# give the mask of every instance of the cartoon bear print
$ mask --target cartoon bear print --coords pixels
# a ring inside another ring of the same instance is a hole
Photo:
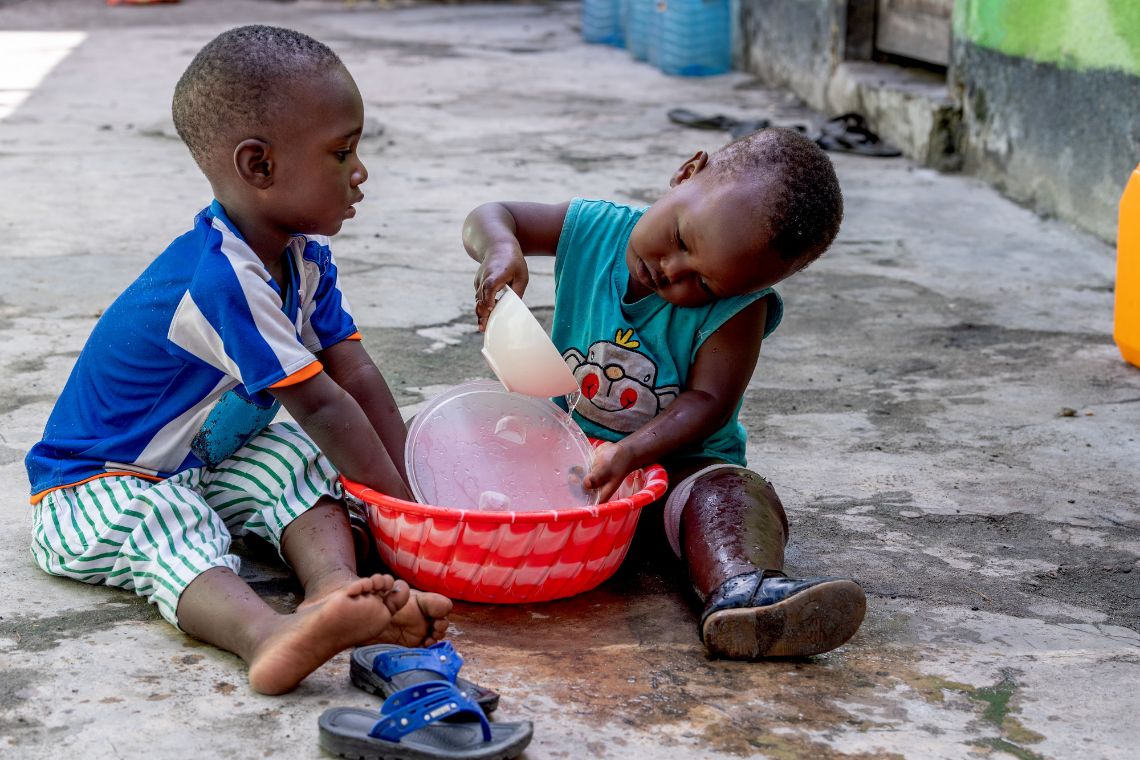
[[[594,423],[613,431],[628,434],[638,429],[662,411],[681,392],[678,385],[655,387],[657,367],[649,357],[634,350],[641,345],[633,336],[633,329],[618,329],[614,341],[599,340],[590,346],[585,356],[576,348],[568,348],[562,355],[581,388],[582,398],[574,411]]]

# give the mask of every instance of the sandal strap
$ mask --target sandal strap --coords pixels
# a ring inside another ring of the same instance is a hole
[[[444,680],[454,683],[464,661],[450,641],[441,641],[427,648],[401,648],[383,651],[375,656],[372,663],[372,671],[389,682],[398,674],[416,670],[421,670],[436,673]]]
[[[485,715],[476,703],[466,697],[452,684],[446,681],[429,681],[405,688],[395,693],[384,702],[380,710],[381,718],[372,726],[369,736],[397,743],[405,736],[450,716],[461,714],[470,714],[476,716],[480,723],[484,743],[491,740],[490,725]]]
[[[724,610],[750,607],[755,605],[757,593],[761,590],[764,580],[771,577],[788,577],[781,571],[770,569],[757,569],[739,574],[726,579],[709,597],[698,623],[698,631],[703,637],[704,622],[714,613]]]

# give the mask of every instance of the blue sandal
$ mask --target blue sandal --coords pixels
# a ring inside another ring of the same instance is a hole
[[[464,696],[476,702],[487,715],[498,707],[499,697],[497,693],[459,677],[458,673],[463,664],[463,659],[449,641],[443,641],[426,648],[410,648],[387,644],[375,644],[354,649],[351,656],[350,679],[355,686],[383,698],[388,698],[398,691],[419,683],[442,680],[455,684]]]
[[[491,724],[477,704],[463,695],[456,686],[446,681],[428,681],[397,691],[384,702],[379,712],[358,708],[341,707],[328,709],[319,717],[319,743],[323,749],[338,756],[374,760],[507,760],[520,755],[532,739],[533,727],[530,721]],[[461,722],[444,720],[461,714],[467,718]]]

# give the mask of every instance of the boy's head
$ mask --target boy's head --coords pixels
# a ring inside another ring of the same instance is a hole
[[[815,143],[794,130],[774,128],[762,130],[732,142],[710,156],[701,150],[675,172],[669,192],[646,211],[631,233],[627,254],[635,297],[655,291],[666,300],[685,307],[768,288],[807,265],[824,252],[836,236],[842,219],[842,195],[830,159]]]
[[[197,54],[175,87],[172,108],[175,127],[226,208],[259,215],[259,220],[297,232],[335,233],[354,210],[350,207],[363,197],[357,188],[368,176],[355,151],[363,128],[363,105],[355,83],[336,54],[329,47],[302,33],[278,27],[254,25],[231,29],[216,37]]]

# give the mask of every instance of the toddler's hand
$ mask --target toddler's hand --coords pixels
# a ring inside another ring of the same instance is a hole
[[[479,331],[485,330],[487,319],[496,302],[495,296],[503,286],[509,286],[522,298],[529,280],[529,271],[521,251],[516,245],[512,248],[501,248],[487,254],[477,272],[474,284],[476,296],[476,313]]]
[[[586,488],[598,491],[599,503],[605,503],[620,486],[626,477],[633,468],[630,456],[624,447],[619,444],[607,442],[595,449],[593,463],[583,483]]]

